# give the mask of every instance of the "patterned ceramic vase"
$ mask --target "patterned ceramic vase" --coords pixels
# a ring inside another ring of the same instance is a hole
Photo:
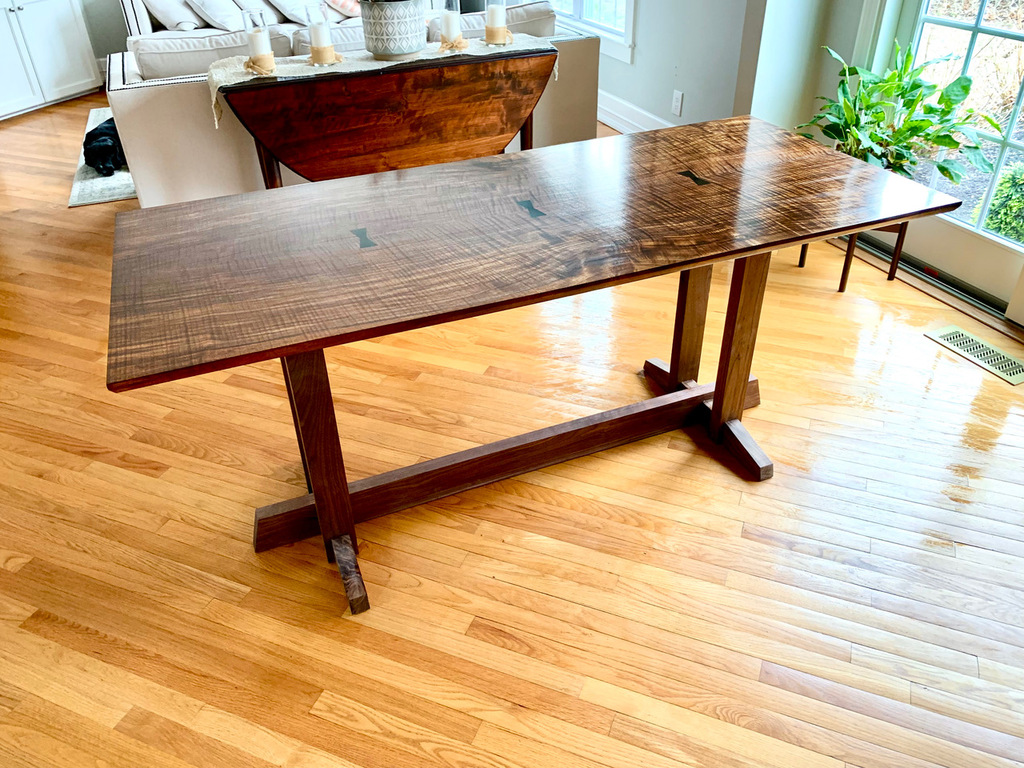
[[[418,53],[426,46],[426,23],[422,0],[360,0],[363,28],[366,48],[376,59],[391,61],[415,58]]]

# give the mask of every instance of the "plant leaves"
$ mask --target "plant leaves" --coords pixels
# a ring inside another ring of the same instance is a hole
[[[936,163],[937,170],[946,178],[955,184],[959,184],[966,172],[966,168],[962,164],[955,160],[951,159],[945,159]]]
[[[972,87],[972,78],[966,75],[962,75],[945,87],[942,91],[938,98],[939,103],[944,106],[955,106],[962,103],[969,95]]]
[[[928,139],[934,144],[943,147],[953,149],[960,149],[961,144],[955,137],[948,133],[943,133],[931,136]]]
[[[826,45],[827,46],[822,46],[828,53],[830,56],[842,64],[844,69],[848,68],[846,61],[835,51]]]
[[[847,132],[843,126],[838,124],[830,124],[822,127],[821,128],[822,133],[827,137],[840,142],[845,141]]]
[[[993,164],[985,155],[980,146],[964,146],[959,150],[973,166],[984,173],[989,174],[993,172],[994,168]]]

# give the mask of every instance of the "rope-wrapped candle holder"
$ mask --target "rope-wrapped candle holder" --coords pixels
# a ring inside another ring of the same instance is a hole
[[[276,70],[276,64],[270,40],[269,29],[263,11],[254,10],[242,12],[248,41],[250,56],[245,62],[244,67],[247,71],[263,76],[273,75]]]
[[[506,45],[513,42],[513,37],[507,26],[507,19],[506,8],[503,0],[489,0],[486,11],[484,42],[489,45]]]
[[[309,63],[313,66],[327,66],[342,61],[342,56],[335,52],[332,40],[326,5],[322,3],[317,5],[306,5],[307,24],[311,53]]]
[[[451,51],[456,52],[463,51],[468,48],[468,43],[462,35],[461,24],[461,11],[460,0],[446,0],[440,19],[441,27],[441,42],[439,52]]]

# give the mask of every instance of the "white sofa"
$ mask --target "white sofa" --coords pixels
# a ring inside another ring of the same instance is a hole
[[[214,126],[205,71],[213,59],[241,53],[230,49],[231,38],[221,30],[200,29],[189,32],[170,32],[159,27],[141,0],[121,0],[129,30],[128,51],[108,56],[107,93],[142,208],[257,190],[264,187],[252,139],[227,108],[217,130]],[[558,79],[551,79],[534,113],[534,143],[537,147],[594,138],[596,131],[599,38],[556,28],[553,13],[532,17],[517,27],[509,10],[512,30],[548,37],[559,50]],[[281,24],[273,44],[280,55],[309,51],[304,27]],[[350,19],[334,28],[335,47],[342,52],[364,47],[359,19]],[[163,56],[159,61],[150,53],[177,47],[175,43],[162,47],[155,42],[185,39],[196,50],[192,57]],[[285,183],[300,183],[304,180],[284,169]],[[468,13],[463,25],[468,37],[476,25]],[[535,6],[551,6],[547,3],[530,3]]]

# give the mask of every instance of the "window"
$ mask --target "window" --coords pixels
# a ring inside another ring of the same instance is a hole
[[[552,0],[552,4],[560,20],[567,26],[598,34],[602,37],[601,52],[627,62],[631,63],[634,40],[633,28],[635,0]]]
[[[964,72],[973,78],[972,93],[965,104],[993,116],[1004,129],[1004,137],[997,136],[988,125],[981,133],[983,151],[995,166],[993,174],[983,174],[971,165],[959,185],[951,184],[929,165],[919,165],[917,176],[919,181],[963,200],[964,204],[949,216],[975,230],[1024,244],[1024,226],[1020,212],[1024,211],[1024,17],[1024,3],[1019,0],[925,0],[919,9],[914,40],[915,61],[920,62],[952,53],[960,58],[931,66],[923,76],[943,86]]]

